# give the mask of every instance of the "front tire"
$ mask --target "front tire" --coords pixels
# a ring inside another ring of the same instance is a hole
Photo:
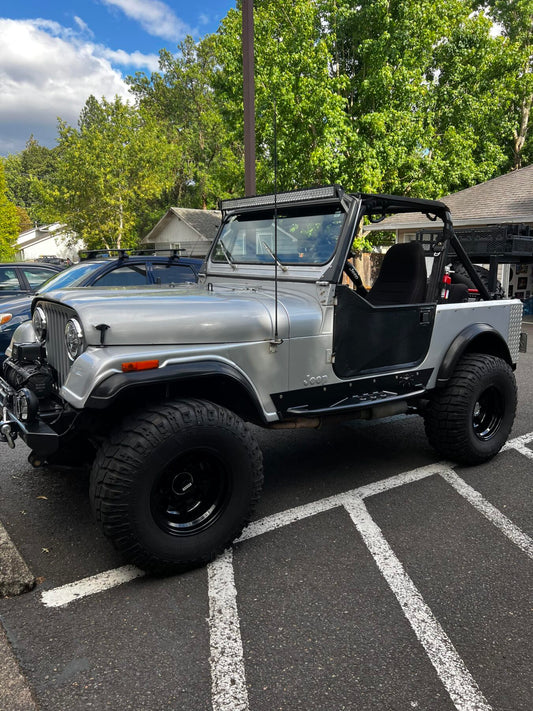
[[[102,447],[96,459],[91,473],[90,494],[94,513],[105,534],[128,561],[148,571],[159,573],[176,572],[209,562],[235,539],[249,520],[260,493],[263,478],[261,452],[252,434],[242,420],[228,410],[207,401],[184,399],[153,406],[128,418]]]
[[[447,385],[434,393],[425,414],[425,429],[430,444],[444,457],[464,464],[477,464],[488,460],[497,454],[508,438],[515,418],[517,399],[516,383],[513,371],[507,363],[498,357],[484,354],[466,354],[459,362],[453,375]]]

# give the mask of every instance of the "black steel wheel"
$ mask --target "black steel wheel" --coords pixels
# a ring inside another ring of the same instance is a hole
[[[475,435],[480,441],[487,441],[496,435],[504,418],[505,410],[505,401],[499,387],[491,386],[482,392],[474,405],[472,416],[472,424]]]
[[[466,355],[460,360],[452,377],[445,387],[434,392],[425,414],[425,429],[430,444],[442,455],[454,461],[470,464],[480,463],[493,457],[505,443],[510,433],[516,412],[517,394],[515,378],[511,367],[499,357],[474,353]]]
[[[158,573],[175,572],[209,562],[238,536],[250,518],[262,486],[262,460],[259,448],[249,429],[235,414],[215,404],[203,400],[183,399],[152,406],[127,418],[100,449],[91,472],[90,494],[93,510],[106,535],[127,560],[146,570]]]
[[[152,516],[159,527],[168,534],[176,536],[184,536],[193,535],[209,527],[223,511],[231,494],[231,478],[223,461],[212,451],[200,448],[178,455],[156,478],[152,488],[150,502]]]

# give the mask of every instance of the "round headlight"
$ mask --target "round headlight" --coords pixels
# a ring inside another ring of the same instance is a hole
[[[83,351],[84,346],[83,331],[79,322],[75,319],[70,319],[65,326],[65,342],[68,355],[71,360],[75,360]]]
[[[41,307],[37,307],[34,312],[32,319],[33,328],[36,336],[39,341],[43,341],[46,339],[47,329],[47,321],[46,316],[44,311]]]

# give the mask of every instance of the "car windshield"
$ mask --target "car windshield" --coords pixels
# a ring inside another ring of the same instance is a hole
[[[39,294],[66,287],[72,287],[79,286],[90,274],[94,272],[102,266],[102,262],[81,262],[55,275],[42,284],[38,291]]]
[[[277,258],[282,265],[321,265],[327,263],[334,254],[346,214],[336,205],[314,206],[283,208],[278,209],[277,224]],[[223,262],[253,264],[274,262],[275,244],[275,234],[274,211],[270,210],[233,216],[224,225],[212,255],[212,262]]]

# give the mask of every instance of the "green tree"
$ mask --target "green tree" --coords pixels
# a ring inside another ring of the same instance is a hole
[[[173,151],[154,118],[117,98],[113,102],[103,99],[99,102],[91,95],[81,113],[77,129],[63,122],[59,122],[58,168],[54,185],[41,186],[43,199],[46,203],[49,215],[64,222],[84,240],[88,247],[131,247],[136,245],[149,219],[152,201],[173,184]]]
[[[520,164],[518,153],[528,162],[527,128],[531,106],[532,0],[513,2],[495,0],[484,5],[460,0],[403,0],[399,2],[363,0],[355,6],[348,0],[338,0],[336,18],[330,23],[336,34],[335,54],[341,71],[349,78],[348,109],[351,116],[350,154],[355,159],[352,185],[364,189],[436,197],[485,180]],[[499,23],[501,35],[495,31],[494,21]]]
[[[504,50],[505,62],[500,80],[502,86],[504,118],[503,126],[506,143],[512,150],[512,168],[516,169],[533,160],[533,142],[530,128],[533,97],[533,0],[491,0],[488,11],[501,28],[501,40]]]
[[[5,172],[9,199],[19,207],[25,209],[32,222],[43,222],[40,186],[53,181],[57,167],[58,154],[56,149],[50,149],[39,144],[32,135],[20,153],[8,156],[5,160]]]
[[[16,206],[7,199],[7,189],[4,172],[3,162],[0,160],[0,261],[5,261],[13,258],[15,252],[14,245],[18,236],[19,218]]]
[[[500,173],[507,163],[507,154],[502,133],[502,123],[506,121],[507,90],[502,85],[505,81],[505,51],[500,39],[491,34],[493,26],[492,21],[481,12],[462,19],[435,49],[431,73],[432,83],[430,116],[431,126],[430,140],[428,144],[428,168],[436,187],[436,195],[442,195],[481,182]]]
[[[285,5],[271,0],[255,0],[255,50],[257,189],[262,192],[273,188],[274,144],[274,105],[277,119],[278,188],[286,189],[318,183],[339,182],[349,189],[437,197],[487,179],[530,160],[532,145],[528,123],[531,106],[531,24],[533,0],[492,0],[482,6],[473,0],[348,0],[297,0]],[[195,44],[189,37],[177,59],[162,51],[159,71],[148,78],[138,75],[129,81],[140,103],[165,124],[168,138],[180,148],[174,198],[180,203],[198,207],[213,204],[215,198],[243,191],[243,129],[241,8],[239,3],[223,20],[217,33]]]
[[[164,128],[167,141],[174,146],[175,166],[175,181],[171,191],[162,197],[166,207],[172,204],[198,208],[215,207],[218,199],[229,195],[235,191],[242,181],[242,145],[232,137],[223,120],[222,106],[214,90],[215,76],[220,70],[216,53],[216,39],[214,35],[209,35],[196,44],[190,36],[178,46],[179,52],[175,57],[165,49],[160,52],[159,70],[148,77],[140,73],[128,78],[131,89],[141,108],[157,119]]]
[[[531,162],[533,151],[530,117],[533,94],[532,51],[533,0],[405,0],[295,0],[291,3],[255,0],[255,27],[257,191],[274,189],[274,118],[276,114],[278,190],[337,182],[352,190],[401,193],[435,198]],[[140,73],[128,79],[137,106],[89,98],[76,129],[61,122],[58,148],[48,151],[31,139],[23,152],[5,161],[11,200],[28,210],[31,219],[63,219],[92,245],[131,245],[170,204],[214,208],[218,199],[244,192],[241,1],[223,20],[217,32],[195,43],[189,36],[174,55],[162,49],[159,70],[148,77]]]
[[[344,94],[345,78],[332,71],[332,36],[320,4],[313,0],[295,0],[291,3],[279,3],[272,0],[257,0],[255,4],[255,64],[257,175],[258,191],[273,190],[274,140],[274,106],[276,111],[278,182],[279,189],[288,189],[317,183],[344,182],[347,153],[347,141],[350,131]],[[219,71],[215,77],[216,94],[235,141],[242,145],[243,133],[241,10],[238,3],[238,10],[231,10],[221,24],[217,37],[217,52]]]
[[[355,6],[347,0],[339,0],[334,24],[336,39],[335,56],[341,73],[345,74],[348,80],[347,102],[351,128],[349,152],[351,159],[350,187],[367,191],[397,192],[430,197],[442,194],[449,186],[446,159],[454,159],[443,142],[439,117],[443,105],[438,94],[440,70],[436,64],[436,55],[451,35],[471,15],[472,7],[461,0],[403,0],[399,2],[363,0]],[[461,154],[471,152],[468,136],[462,135],[463,142],[455,146]],[[464,180],[472,166],[468,161],[458,179]]]
[[[16,206],[18,217],[18,230],[19,234],[20,234],[29,230],[34,226],[26,210],[22,207]]]

